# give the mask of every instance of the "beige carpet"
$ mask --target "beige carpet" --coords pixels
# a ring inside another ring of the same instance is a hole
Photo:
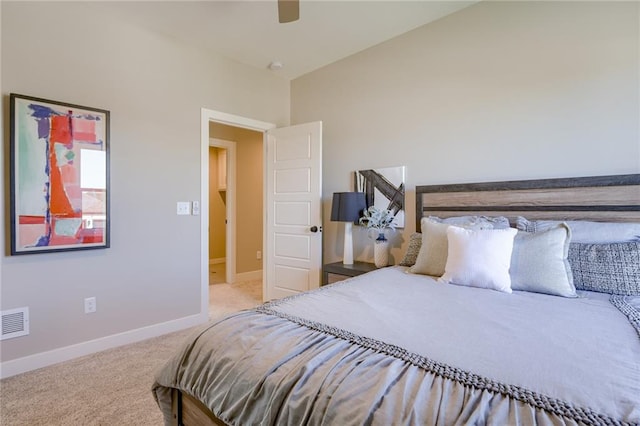
[[[209,264],[209,284],[220,284],[226,281],[226,263],[220,263],[216,264]]]
[[[211,285],[209,287],[210,315],[211,318],[221,315],[252,307],[259,305],[262,301],[262,280],[252,280],[250,281],[242,282],[231,284],[224,283]]]
[[[67,426],[84,425],[121,425],[142,426],[162,425],[162,417],[150,391],[156,369],[160,368],[186,338],[201,327],[190,329],[105,351],[5,379],[0,382],[0,426],[63,425]],[[258,305],[261,301],[262,288],[261,280],[235,284],[217,284],[210,287],[210,314],[212,318],[217,316]]]

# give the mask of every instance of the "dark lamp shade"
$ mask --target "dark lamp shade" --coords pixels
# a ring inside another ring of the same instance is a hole
[[[361,216],[362,211],[366,208],[365,193],[361,192],[339,192],[333,194],[331,217],[331,221],[352,222],[358,220]]]

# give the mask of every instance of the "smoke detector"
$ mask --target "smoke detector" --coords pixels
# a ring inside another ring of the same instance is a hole
[[[284,66],[284,64],[282,62],[278,61],[272,61],[268,66],[269,69],[273,71],[277,71],[282,69]]]

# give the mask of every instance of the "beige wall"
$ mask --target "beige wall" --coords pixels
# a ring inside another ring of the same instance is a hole
[[[13,92],[111,110],[111,249],[9,257],[3,244],[1,276],[1,310],[26,306],[30,308],[30,336],[2,341],[0,358],[3,362],[33,355],[82,343],[96,349],[96,340],[154,326],[163,326],[175,320],[200,314],[201,305],[201,248],[200,216],[176,216],[176,202],[200,199],[200,119],[202,107],[282,125],[289,122],[289,83],[268,71],[251,68],[133,26],[106,13],[89,13],[99,5],[92,2],[1,2],[2,13],[1,34],[3,117],[8,122],[8,93]],[[97,296],[97,312],[87,316],[83,311],[83,298]],[[4,127],[5,155],[8,148],[8,127]],[[8,176],[6,159],[2,165],[3,176]]]
[[[226,207],[226,191],[219,190],[219,167],[218,162],[221,149],[214,147],[210,147],[209,150],[209,259],[222,259],[226,257],[226,233],[225,229]]]
[[[262,260],[257,259],[256,252],[263,250],[263,156],[263,134],[259,132],[238,128],[216,123],[210,123],[210,137],[234,141],[236,142],[236,274],[262,270]]]
[[[0,264],[1,308],[31,307],[31,335],[1,342],[0,358],[3,362],[175,320],[200,312],[200,218],[175,216],[176,201],[197,200],[200,195],[200,108],[204,107],[282,125],[288,124],[290,101],[293,123],[323,120],[324,253],[326,262],[342,258],[342,228],[328,220],[331,193],[351,189],[351,171],[363,168],[407,165],[407,230],[396,234],[392,256],[399,261],[401,243],[413,229],[414,186],[426,184],[640,172],[639,117],[639,4],[635,2],[483,2],[293,81],[291,85],[266,71],[257,70],[190,47],[98,12],[89,19],[78,19],[86,11],[99,6],[89,2],[54,3],[0,2],[2,24],[1,77],[4,123],[8,121],[8,93],[15,92],[111,110],[111,249],[8,257],[6,237]],[[237,247],[248,259],[238,262],[238,272],[259,269],[255,254],[262,241]],[[360,227],[355,228],[355,251],[358,258],[371,260],[370,246]],[[262,212],[262,199],[252,198],[236,205],[240,214]],[[83,314],[83,297],[97,296],[98,313]],[[247,220],[247,234],[262,237],[261,217]],[[8,127],[4,128],[3,176],[7,177]],[[257,166],[247,160],[237,174],[257,172]],[[5,209],[0,209],[1,222],[6,224]]]
[[[351,172],[357,169],[407,165],[407,229],[397,234],[392,254],[396,263],[402,258],[399,245],[415,228],[415,185],[430,184],[631,173],[640,173],[639,102],[639,2],[542,2],[482,2],[399,37],[294,80],[291,87],[292,123],[323,120],[324,261],[340,261],[342,254],[342,228],[328,220],[332,192],[352,189]],[[355,257],[372,260],[370,245],[360,227],[353,228]]]

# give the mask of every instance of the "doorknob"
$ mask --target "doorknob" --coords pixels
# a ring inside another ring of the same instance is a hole
[[[318,230],[319,230],[317,226],[312,226],[310,229],[311,232],[314,233],[318,232]]]

